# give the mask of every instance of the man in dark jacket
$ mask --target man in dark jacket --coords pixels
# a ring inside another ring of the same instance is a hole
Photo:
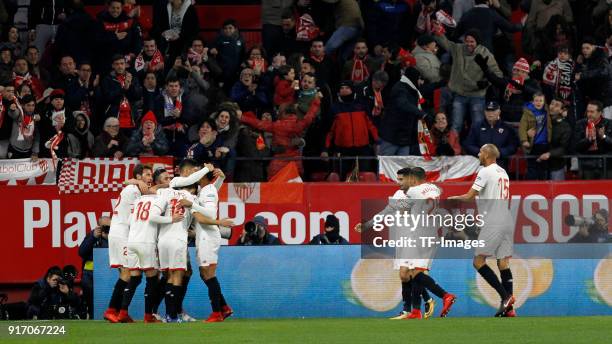
[[[459,21],[455,30],[454,33],[456,37],[462,36],[467,30],[476,29],[481,33],[482,43],[489,51],[493,51],[493,39],[497,32],[500,30],[507,33],[514,33],[519,31],[523,28],[521,24],[513,24],[503,17],[494,9],[489,7],[489,0],[474,0],[475,6],[464,14]]]
[[[485,111],[485,120],[477,125],[473,125],[467,138],[464,143],[464,149],[469,155],[477,156],[482,146],[489,143],[497,146],[500,152],[500,159],[498,159],[498,163],[502,168],[507,169],[508,165],[508,158],[516,152],[519,142],[515,130],[499,118],[501,113],[499,103],[492,101],[487,103]]]
[[[47,272],[44,277],[37,281],[32,288],[28,300],[27,319],[59,319],[74,318],[70,315],[76,315],[76,309],[79,305],[79,297],[72,291],[64,277],[61,269],[56,266],[52,266]]]
[[[68,1],[60,0],[38,0],[36,1],[31,1],[28,22],[28,26],[32,27],[36,29],[36,38],[34,44],[38,49],[42,55],[43,54],[48,42],[54,40],[59,24],[66,19],[67,5]]]
[[[224,84],[224,90],[228,93],[234,83],[237,79],[240,65],[246,54],[246,45],[238,30],[236,21],[232,19],[228,19],[223,23],[222,32],[217,37],[213,43],[210,50],[210,54],[216,58],[223,71],[222,76],[222,81]]]
[[[190,107],[187,106],[189,102],[189,96],[182,88],[177,78],[168,78],[165,89],[160,96],[156,100],[154,109],[157,120],[160,126],[164,127],[164,132],[170,144],[170,154],[179,157],[184,157],[189,144],[187,137],[187,131],[189,126],[196,123],[198,119],[197,114],[189,111]]]
[[[567,111],[564,102],[562,98],[554,98],[549,105],[549,113],[552,123],[552,131],[549,151],[541,154],[537,160],[540,161],[549,161],[548,167],[551,180],[565,180],[565,172],[566,160],[562,157],[568,153],[572,135],[572,129],[566,119]]]
[[[74,1],[73,10],[62,24],[60,24],[57,30],[57,35],[55,41],[57,51],[61,54],[67,54],[74,57],[78,64],[84,61],[90,61],[93,57],[92,52],[95,41],[91,39],[95,35],[96,25],[94,20],[84,9],[84,5],[82,1]]]
[[[586,110],[586,117],[578,121],[575,126],[574,135],[574,141],[576,152],[581,155],[604,155],[609,154],[612,148],[612,123],[607,119],[603,117],[603,104],[598,101],[589,101]],[[604,171],[604,162],[602,158],[582,158],[580,161],[580,168],[583,179],[589,180],[606,178],[606,171]],[[612,160],[608,158],[606,162],[608,175],[609,176],[612,170],[611,166]]]
[[[328,84],[334,90],[337,83],[337,71],[336,65],[330,56],[326,55],[323,41],[319,39],[312,40],[310,51],[309,60],[311,60],[316,72],[316,77],[318,81],[324,84]]]
[[[329,245],[336,244],[343,245],[350,244],[347,240],[340,235],[340,223],[338,218],[332,214],[331,214],[326,217],[325,224],[325,232],[317,235],[310,241],[310,245]]]
[[[581,97],[578,99],[584,104],[591,100],[596,100],[603,103],[604,115],[608,119],[612,118],[612,64],[608,61],[607,56],[603,49],[599,48],[592,38],[587,37],[583,40],[582,49],[582,55],[578,58],[578,62],[582,62],[577,65],[575,77]],[[577,111],[581,111],[580,106]]]
[[[415,68],[407,68],[404,73],[399,82],[394,85],[391,91],[388,104],[385,109],[385,113],[380,122],[380,130],[381,142],[378,154],[382,156],[397,156],[420,155],[420,152],[417,141],[417,121],[425,116],[425,113],[421,110],[420,105],[421,93],[417,88],[419,84],[420,74]]]
[[[109,117],[117,117],[120,122],[121,129],[132,129],[135,127],[133,114],[135,106],[134,102],[140,100],[142,94],[142,90],[137,78],[127,71],[125,59],[123,55],[114,55],[112,65],[113,71],[102,80],[101,85],[102,100],[105,106],[105,113],[103,117],[105,119]]]
[[[351,157],[366,156],[371,156],[373,153],[370,143],[373,142],[378,143],[379,139],[378,131],[368,116],[366,106],[362,103],[358,102],[350,81],[345,81],[340,84],[339,97],[339,101],[331,105],[330,111],[334,119],[330,130],[327,135],[325,145],[325,149],[321,154],[321,158],[328,158],[330,149],[339,156],[347,156]],[[370,161],[362,161],[360,170],[365,170],[370,171],[373,167]],[[343,162],[340,174],[344,177],[346,163]]]
[[[83,297],[89,315],[89,319],[93,319],[93,273],[94,265],[93,256],[94,248],[108,248],[108,235],[110,228],[111,218],[104,216],[98,219],[98,226],[88,233],[79,246],[79,255],[82,260],[82,272],[81,285],[83,293]]]
[[[108,71],[114,55],[119,54],[125,56],[129,56],[130,62],[142,50],[142,42],[141,31],[136,21],[128,16],[122,9],[122,1],[118,0],[110,0],[107,9],[97,16],[98,24],[96,39],[97,45],[99,49],[97,55],[99,59],[97,69],[102,73]]]

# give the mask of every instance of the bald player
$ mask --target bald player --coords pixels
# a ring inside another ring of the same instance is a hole
[[[498,148],[492,144],[486,144],[481,147],[478,157],[482,166],[477,175],[475,182],[467,193],[459,196],[448,197],[452,199],[468,202],[477,199],[478,210],[479,214],[484,216],[484,226],[480,230],[478,240],[484,241],[484,247],[476,248],[473,266],[488,284],[497,291],[501,299],[501,303],[495,317],[512,317],[516,316],[513,306],[515,300],[513,296],[513,281],[510,266],[510,259],[513,253],[513,223],[508,206],[510,195],[508,174],[496,162],[500,155]],[[501,281],[487,264],[486,257],[495,257],[500,271]]]

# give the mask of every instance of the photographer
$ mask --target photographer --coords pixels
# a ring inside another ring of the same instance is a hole
[[[310,245],[331,245],[335,244],[344,245],[349,244],[347,240],[340,235],[340,224],[339,219],[335,216],[330,214],[326,217],[325,224],[325,232],[317,235],[310,241]]]
[[[610,242],[612,238],[608,231],[608,211],[604,209],[601,209],[593,214],[592,218],[586,218],[572,215],[568,215],[565,220],[566,224],[570,226],[579,226],[579,230],[574,237],[572,237],[567,243],[599,243]]]
[[[76,309],[79,304],[79,298],[71,289],[68,284],[69,282],[65,278],[61,269],[57,266],[53,266],[47,271],[46,275],[35,283],[31,291],[28,301],[27,319],[72,319],[77,318]]]
[[[82,259],[82,273],[81,286],[83,293],[84,306],[87,310],[87,314],[89,315],[89,319],[93,319],[93,271],[94,267],[93,260],[93,254],[94,248],[108,248],[108,235],[110,228],[111,218],[103,216],[98,219],[98,226],[88,233],[79,246],[79,255]]]
[[[255,216],[252,221],[245,223],[243,232],[237,244],[237,245],[241,246],[258,245],[280,245],[281,243],[277,237],[273,235],[268,232],[268,224],[266,219],[262,216]]]

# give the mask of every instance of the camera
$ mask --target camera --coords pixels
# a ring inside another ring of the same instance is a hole
[[[588,218],[579,216],[571,215],[567,215],[565,219],[565,223],[569,226],[589,226],[595,223],[594,219],[592,218]]]
[[[105,226],[100,226],[102,232],[108,234],[109,234],[110,230],[110,226],[109,226],[103,225]]]
[[[252,236],[256,236],[257,234],[257,225],[252,221],[246,222],[244,227],[247,234],[247,235]]]

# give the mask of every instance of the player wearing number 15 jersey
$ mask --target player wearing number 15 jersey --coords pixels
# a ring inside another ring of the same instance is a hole
[[[109,241],[109,260],[111,268],[118,268],[120,273],[120,277],[116,282],[108,308],[104,314],[104,318],[112,322],[118,322],[117,316],[121,305],[124,290],[130,279],[130,274],[127,265],[127,244],[129,229],[130,217],[135,200],[141,196],[141,192],[138,186],[134,185],[127,185],[121,192],[113,211],[108,239]],[[151,183],[152,179],[152,171],[151,167],[143,165],[137,165],[132,172],[134,178],[147,184]]]
[[[477,248],[473,262],[474,267],[487,283],[497,291],[501,299],[501,304],[495,316],[505,316],[512,317],[516,315],[513,309],[514,299],[513,294],[513,281],[509,263],[513,252],[513,223],[508,206],[508,201],[510,197],[509,179],[505,170],[495,163],[500,154],[498,148],[492,144],[486,144],[481,147],[479,154],[479,160],[483,166],[480,170],[472,187],[466,194],[448,198],[466,201],[474,200],[478,196],[477,202],[479,215],[483,215],[484,224],[480,231],[478,239],[483,241],[484,247]],[[496,257],[501,278],[501,282],[486,262],[487,257]]]

